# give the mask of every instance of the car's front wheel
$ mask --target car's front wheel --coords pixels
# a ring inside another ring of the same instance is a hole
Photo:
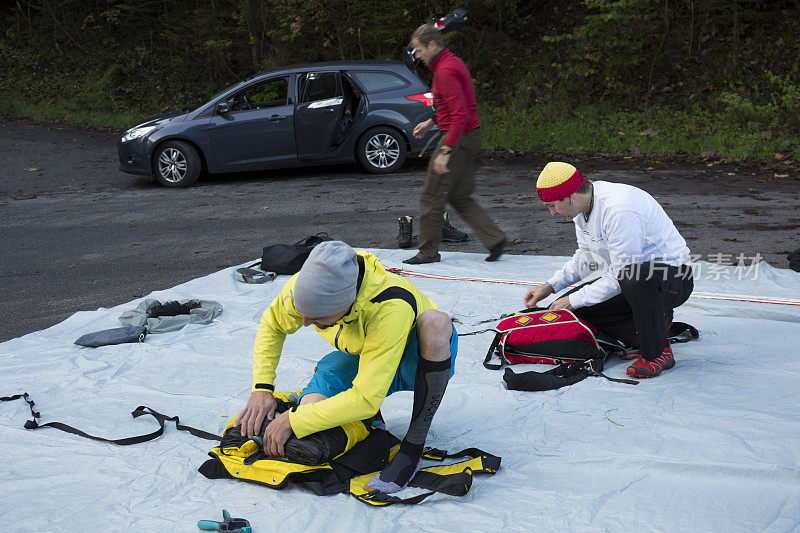
[[[358,159],[362,166],[370,173],[390,173],[395,171],[404,163],[407,153],[405,140],[397,130],[387,127],[375,127],[364,133],[358,142]]]
[[[159,183],[167,187],[188,187],[196,182],[200,174],[202,166],[199,154],[191,145],[181,141],[168,141],[159,147],[155,154],[153,166],[156,179]]]

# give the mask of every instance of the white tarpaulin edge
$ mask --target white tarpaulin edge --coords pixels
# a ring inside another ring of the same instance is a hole
[[[222,508],[250,521],[255,531],[363,531],[590,530],[788,531],[800,526],[800,306],[693,298],[676,311],[676,318],[700,329],[700,340],[675,346],[676,368],[633,387],[591,377],[571,387],[539,393],[506,391],[499,372],[486,370],[481,364],[492,334],[461,337],[455,375],[433,423],[427,444],[452,451],[474,446],[503,457],[501,470],[495,476],[477,476],[467,497],[437,495],[416,506],[371,508],[346,495],[318,497],[297,486],[280,491],[231,480],[208,480],[196,471],[213,444],[168,426],[164,436],[147,443],[124,447],[91,441],[49,428],[32,431],[22,428],[31,413],[22,401],[0,403],[0,495],[4,531],[196,531],[199,519],[220,520]],[[224,312],[209,325],[189,325],[177,332],[149,335],[143,343],[87,349],[72,344],[83,333],[119,326],[117,318],[141,299],[112,308],[78,313],[50,328],[0,344],[0,397],[27,391],[42,414],[41,423],[57,420],[103,437],[120,438],[154,431],[158,425],[149,417],[133,420],[129,413],[140,404],[181,418],[181,422],[216,434],[245,405],[251,385],[251,350],[260,315],[288,277],[259,286],[236,282],[231,268],[146,296],[164,301],[196,298],[220,301]],[[465,323],[521,309],[525,287],[498,283],[409,278],[445,311]],[[800,297],[800,274],[763,265],[759,269],[710,268],[695,281],[697,292],[787,299]],[[485,264],[482,254],[444,253],[442,263],[412,267],[416,271],[457,276],[544,281],[566,258],[504,255],[497,263]],[[319,357],[333,349],[308,327],[287,338],[276,384],[279,390],[299,389],[307,382]],[[402,437],[411,412],[411,393],[401,392],[389,397],[381,408],[390,431]],[[389,266],[401,267],[408,250],[372,250]],[[627,362],[615,359],[606,366],[609,377],[624,377]]]

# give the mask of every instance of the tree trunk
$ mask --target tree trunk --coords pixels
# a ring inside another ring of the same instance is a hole
[[[251,64],[253,70],[258,70],[258,49],[256,35],[257,33],[255,28],[256,24],[251,7],[250,0],[241,0],[243,14],[245,18],[248,42],[251,53]]]

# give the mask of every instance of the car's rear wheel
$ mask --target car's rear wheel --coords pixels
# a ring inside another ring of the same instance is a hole
[[[364,133],[358,142],[358,159],[363,168],[371,173],[390,173],[395,171],[404,163],[407,153],[405,140],[397,130],[387,127],[375,127]]]
[[[181,141],[168,141],[159,147],[155,154],[154,163],[154,172],[157,182],[167,187],[188,187],[196,182],[200,174],[202,166],[199,154],[191,145]]]

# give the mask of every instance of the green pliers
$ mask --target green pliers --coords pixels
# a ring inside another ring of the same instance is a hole
[[[227,510],[223,510],[223,521],[219,522],[208,520],[202,520],[198,521],[197,525],[199,529],[225,532],[232,533],[252,533],[252,529],[248,520],[241,518],[231,518],[231,516]]]

